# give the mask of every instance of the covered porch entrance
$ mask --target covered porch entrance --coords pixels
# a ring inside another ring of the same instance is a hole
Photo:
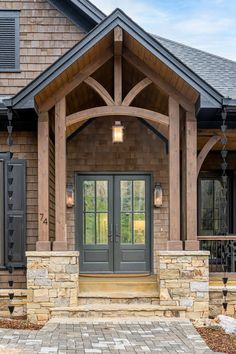
[[[151,190],[150,179],[150,175],[130,174],[123,175],[121,174],[78,174],[76,177],[77,202],[76,207],[76,237],[78,241],[80,253],[80,272],[83,273],[130,273],[149,272],[150,270],[151,212],[151,205],[150,194]]]

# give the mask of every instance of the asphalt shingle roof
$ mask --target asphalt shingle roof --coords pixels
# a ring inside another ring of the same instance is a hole
[[[234,99],[236,98],[236,62],[228,59],[224,58],[190,47],[155,35],[155,39],[170,52],[176,57],[180,60],[206,82],[210,85],[222,95],[225,97],[228,97]]]

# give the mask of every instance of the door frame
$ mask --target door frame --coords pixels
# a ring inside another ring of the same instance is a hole
[[[150,177],[150,202],[148,207],[149,211],[150,233],[149,243],[150,267],[150,274],[152,274],[154,269],[153,258],[154,260],[154,230],[153,221],[154,217],[153,212],[154,214],[153,199],[153,188],[154,184],[153,179],[153,172],[147,171],[109,171],[75,171],[74,174],[75,196],[74,221],[75,219],[75,231],[74,235],[75,239],[75,249],[79,251],[79,238],[78,209],[78,205],[77,201],[78,193],[78,176],[100,176],[104,175],[119,176],[124,175],[130,176],[141,175]],[[118,274],[118,273],[108,272],[103,274]],[[129,274],[127,273],[119,273],[121,274]],[[84,271],[83,274],[87,274]],[[86,272],[89,274],[91,272]]]

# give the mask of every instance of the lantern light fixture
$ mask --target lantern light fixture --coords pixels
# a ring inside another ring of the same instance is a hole
[[[115,123],[112,127],[112,142],[115,143],[123,143],[124,139],[124,126],[120,124],[122,123],[119,121],[115,121]]]
[[[162,187],[160,183],[156,183],[154,190],[154,206],[157,208],[161,207],[163,204],[163,191]]]
[[[68,184],[66,188],[66,204],[68,208],[72,208],[73,207],[75,202],[74,201],[74,190],[73,185],[69,184]]]

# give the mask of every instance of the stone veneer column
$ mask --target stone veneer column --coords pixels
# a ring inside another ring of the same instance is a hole
[[[207,318],[209,313],[209,251],[157,251],[157,278],[159,286],[160,305],[167,305],[184,306],[187,308],[186,313],[186,317],[191,319],[202,318]]]
[[[50,318],[50,309],[57,307],[72,307],[77,306],[78,302],[79,278],[79,252],[75,251],[58,252],[55,251],[51,252],[26,252],[27,260],[27,287],[28,291],[27,298],[27,316],[29,321],[37,323],[46,323]]]

